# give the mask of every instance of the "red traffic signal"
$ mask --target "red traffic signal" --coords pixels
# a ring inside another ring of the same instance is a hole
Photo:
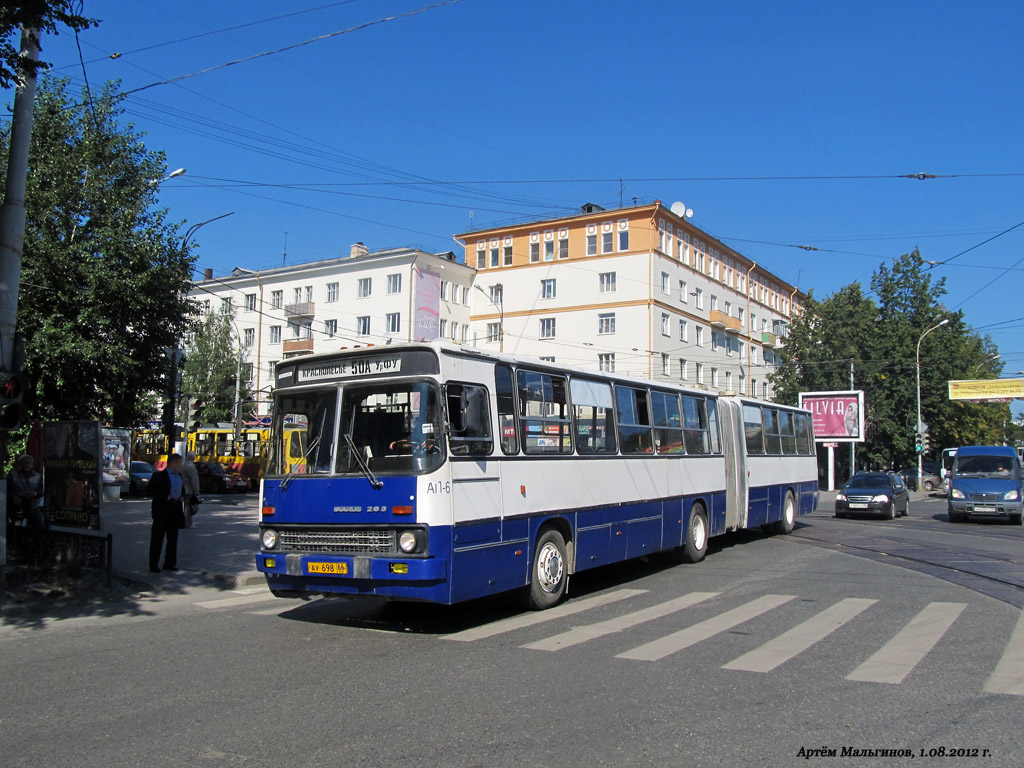
[[[0,429],[11,430],[19,428],[28,418],[28,412],[22,401],[23,396],[30,386],[28,378],[22,373],[1,372],[0,377]]]

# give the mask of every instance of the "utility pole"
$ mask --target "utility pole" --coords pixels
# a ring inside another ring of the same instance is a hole
[[[851,441],[850,444],[850,467],[849,476],[851,477],[856,473],[855,464],[855,442]],[[852,393],[855,389],[854,382],[854,359],[850,358],[850,390]]]
[[[19,80],[14,97],[7,176],[4,201],[0,213],[0,369],[10,371],[14,363],[15,335],[26,215],[25,200],[29,147],[32,127],[36,86],[35,67],[25,63],[38,61],[37,31],[25,27],[22,31],[21,50],[19,61]],[[0,584],[4,584],[7,556],[6,523],[0,527]],[[6,516],[6,482],[0,482],[0,508]],[[6,464],[6,436],[0,438],[0,467]]]

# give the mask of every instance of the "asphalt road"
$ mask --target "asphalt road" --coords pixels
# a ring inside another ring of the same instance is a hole
[[[1003,525],[951,525],[944,519],[944,500],[916,501],[909,518],[887,521],[834,519],[826,506],[786,538],[746,532],[713,540],[708,558],[696,566],[674,566],[656,559],[611,567],[572,578],[569,602],[546,613],[524,613],[509,600],[494,599],[448,608],[424,605],[276,600],[261,588],[228,591],[208,589],[141,596],[130,609],[0,626],[0,752],[4,766],[376,766],[380,765],[525,766],[655,765],[659,766],[922,765],[1020,766],[1024,759],[1019,723],[1024,694],[1024,624],[1021,609],[1024,529]],[[866,757],[863,750],[906,750],[904,756]],[[835,756],[805,758],[810,750],[836,750]]]

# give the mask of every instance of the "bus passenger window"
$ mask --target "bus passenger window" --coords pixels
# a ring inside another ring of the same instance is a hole
[[[524,433],[524,452],[528,454],[566,454],[572,451],[567,395],[567,382],[565,377],[519,369],[517,373],[517,383],[519,398],[520,418]]]
[[[492,450],[492,441],[489,420],[489,401],[487,392],[483,387],[450,383],[446,388],[446,395],[450,430],[449,447],[452,455],[470,455],[474,456],[489,455]]]
[[[615,386],[615,396],[620,447],[623,454],[649,454],[653,452],[653,442],[647,390]]]
[[[793,420],[793,414],[788,411],[779,411],[779,417],[782,451],[784,455],[796,455],[798,451]]]
[[[759,406],[743,404],[744,429],[746,445],[746,451],[748,455],[755,455],[764,454],[764,437],[761,410]]]
[[[766,445],[766,453],[770,455],[778,455],[782,454],[781,437],[779,428],[778,411],[770,408],[763,408],[762,411],[764,430]]]
[[[698,455],[710,453],[710,443],[708,435],[707,415],[704,399],[682,395],[683,414],[684,440],[686,447],[686,453]]]
[[[582,455],[603,454],[613,454],[617,452],[611,387],[609,383],[589,381],[573,378],[570,383],[577,453]]]
[[[513,455],[518,453],[519,449],[515,418],[514,385],[511,369],[504,365],[495,365],[495,388],[497,404],[499,439],[502,452],[506,455]]]
[[[654,415],[655,437],[656,448],[659,454],[680,454],[684,453],[681,416],[678,395],[660,392],[651,392],[651,398]]]

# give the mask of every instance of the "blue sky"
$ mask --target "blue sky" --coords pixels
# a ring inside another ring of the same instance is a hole
[[[693,223],[793,283],[822,297],[855,280],[867,285],[877,266],[919,246],[925,260],[942,261],[993,238],[935,271],[948,282],[947,306],[964,310],[969,324],[992,337],[1003,354],[1005,376],[1024,368],[1024,309],[1018,299],[1024,267],[1024,227],[999,235],[1024,220],[1024,144],[1021,140],[1024,6],[1016,2],[742,2],[463,0],[136,92],[126,102],[127,118],[146,133],[149,147],[166,151],[168,168],[186,167],[187,175],[162,184],[161,201],[183,228],[233,211],[195,233],[200,269],[266,268],[347,254],[351,243],[458,251],[451,236],[470,228],[571,212],[584,202],[683,201],[694,210]],[[423,8],[432,0],[219,0],[202,4],[168,0],[85,0],[85,12],[103,22],[79,37],[89,83],[119,78],[128,91]],[[73,34],[44,38],[43,57],[78,85],[84,76]],[[897,177],[921,172],[941,176],[927,181]]]

